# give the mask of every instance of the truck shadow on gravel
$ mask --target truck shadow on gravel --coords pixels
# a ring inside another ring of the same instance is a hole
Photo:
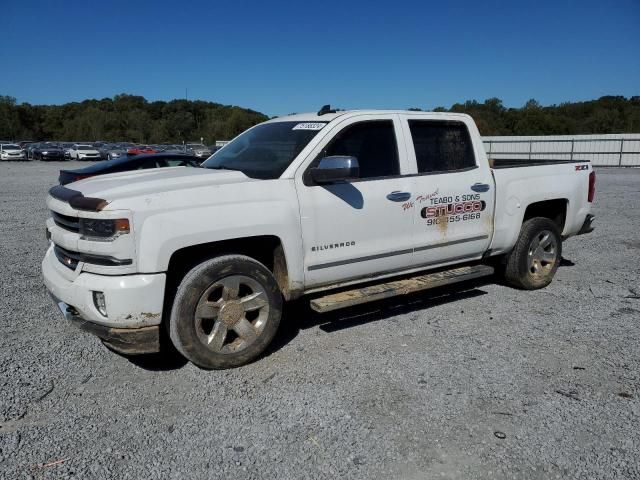
[[[265,352],[256,361],[275,353],[293,341],[302,330],[318,327],[324,332],[329,334],[346,329],[380,321],[388,321],[396,316],[428,309],[432,307],[488,294],[479,287],[491,284],[505,285],[499,274],[465,282],[400,296],[322,314],[316,312],[311,309],[309,303],[310,298],[299,299],[285,304],[280,327],[274,339]],[[125,357],[133,364],[148,371],[163,371],[179,369],[189,362],[165,341],[164,351],[160,353]],[[575,265],[572,261],[562,257],[559,267],[571,267]]]
[[[560,263],[559,266],[562,267],[571,267],[575,266],[575,263],[570,260],[565,258],[566,257],[561,257]]]
[[[327,333],[338,332],[345,329],[379,321],[387,321],[398,315],[424,310],[437,306],[488,294],[479,287],[492,284],[505,286],[505,284],[500,274],[490,276],[456,284],[436,288],[403,296],[399,296],[366,304],[322,314],[313,311],[310,307],[308,298],[295,301],[285,305],[283,316],[279,330],[271,344],[263,356],[267,356],[279,350],[295,339],[301,330],[317,327]],[[559,267],[573,267],[575,263],[562,256]]]
[[[125,358],[133,364],[143,369],[150,371],[167,371],[180,369],[188,363],[188,360],[184,357],[171,345],[164,341],[162,352],[138,355],[125,355],[109,348],[112,352]]]
[[[281,324],[277,334],[264,356],[267,356],[279,350],[294,340],[301,330],[318,327],[324,332],[329,334],[350,328],[380,321],[387,321],[396,316],[423,310],[461,300],[485,295],[488,293],[478,287],[496,283],[496,279],[491,276],[458,284],[436,288],[430,290],[392,298],[321,314],[314,311],[310,308],[309,299],[303,299],[286,304]]]
[[[331,333],[369,323],[388,320],[395,316],[422,310],[463,299],[477,297],[488,293],[478,287],[496,282],[490,277],[449,286],[436,288],[425,292],[392,298],[322,314],[313,311],[309,305],[309,298],[302,299],[285,304],[280,327],[273,341],[264,353],[256,361],[275,353],[293,341],[302,330],[318,327],[324,332]],[[167,371],[180,369],[189,362],[165,341],[164,351],[159,353],[131,356],[122,355],[135,365],[149,371]]]

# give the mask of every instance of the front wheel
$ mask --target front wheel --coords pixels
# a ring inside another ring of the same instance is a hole
[[[169,321],[170,337],[174,345],[186,358],[199,367],[210,369],[221,369],[241,366],[253,360],[263,352],[272,340],[279,326],[282,308],[282,297],[277,284],[271,273],[264,265],[249,257],[238,255],[225,255],[204,262],[189,271],[178,287]]]
[[[542,288],[550,284],[559,266],[562,252],[562,240],[557,224],[547,218],[538,217],[527,220],[523,223],[519,237],[513,250],[506,257],[505,279],[508,284],[515,287],[530,290]]]

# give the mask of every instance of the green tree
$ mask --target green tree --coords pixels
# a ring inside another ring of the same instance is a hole
[[[86,141],[102,140],[165,143],[176,143],[204,138],[206,142],[230,139],[249,127],[268,119],[264,114],[252,110],[212,102],[179,100],[150,102],[141,96],[122,93],[112,98],[94,99],[60,105],[33,105],[26,103],[18,104],[12,96],[0,95],[0,139],[13,140],[29,139],[33,140]],[[473,100],[453,104],[449,109],[438,107],[433,110],[466,113],[473,116],[482,135],[507,135],[613,133],[640,133],[640,97],[606,96],[596,100],[544,106],[534,99],[528,100],[522,108],[507,108],[499,98],[493,97],[481,102]]]

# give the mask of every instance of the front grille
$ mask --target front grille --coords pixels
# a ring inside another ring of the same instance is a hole
[[[52,210],[52,216],[55,224],[61,228],[75,233],[79,233],[80,228],[79,223],[79,218],[63,215],[56,212]]]
[[[56,245],[54,245],[54,253],[59,261],[65,266],[70,269],[75,271],[76,268],[80,260],[79,254],[71,252]]]

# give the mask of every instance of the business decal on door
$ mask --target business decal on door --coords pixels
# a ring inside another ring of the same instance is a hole
[[[420,213],[422,218],[426,219],[427,226],[457,222],[479,220],[481,217],[481,213],[486,207],[486,202],[480,199],[480,194],[472,194],[438,197],[430,199],[430,206],[422,208]]]
[[[403,211],[406,211],[412,208],[417,204],[422,204],[438,196],[439,194],[439,189],[436,189],[435,191],[429,194],[421,194],[416,197],[415,200],[403,203],[402,206]]]

